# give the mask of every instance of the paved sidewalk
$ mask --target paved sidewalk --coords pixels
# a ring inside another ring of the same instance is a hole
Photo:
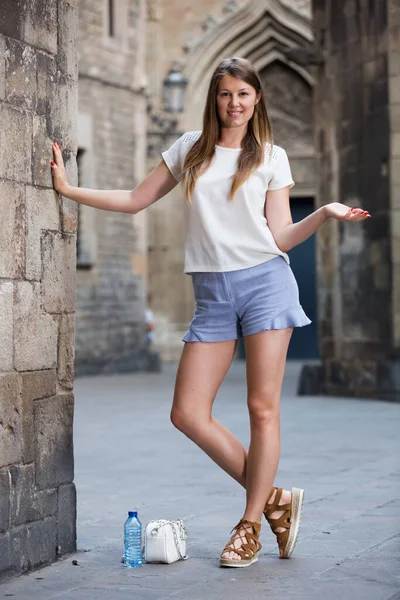
[[[78,553],[41,570],[15,579],[0,586],[0,599],[10,597],[16,600],[159,600],[174,598],[188,600],[280,600],[288,598],[315,600],[400,600],[400,493],[399,428],[400,406],[384,402],[321,397],[295,397],[298,364],[288,363],[282,402],[282,453],[277,481],[278,485],[305,487],[306,493],[301,533],[293,558],[286,561],[278,559],[274,539],[267,526],[262,531],[263,550],[259,562],[246,569],[220,569],[217,559],[243,509],[244,492],[168,422],[175,367],[168,366],[163,374],[140,374],[79,379],[76,383],[75,444],[75,467],[78,496]],[[122,551],[122,530],[127,511],[136,507],[144,524],[152,518],[184,518],[189,532],[189,560],[171,565],[144,565],[138,569],[127,569],[119,562]],[[248,421],[245,398],[244,363],[235,362],[217,398],[215,413],[244,443],[248,443]]]

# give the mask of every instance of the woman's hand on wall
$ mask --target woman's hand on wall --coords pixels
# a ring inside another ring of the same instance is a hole
[[[65,193],[68,187],[68,183],[63,159],[61,149],[57,141],[52,146],[53,151],[54,159],[51,163],[53,179],[54,186],[56,191],[63,195],[67,195]]]

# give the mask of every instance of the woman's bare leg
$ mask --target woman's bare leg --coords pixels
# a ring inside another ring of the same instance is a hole
[[[212,417],[212,407],[219,388],[228,371],[234,355],[236,347],[236,341],[208,343],[204,342],[186,343],[183,351],[176,378],[174,399],[171,414],[171,420],[174,425],[201,448],[210,458],[228,474],[246,489],[247,452],[242,445],[233,434]],[[290,492],[284,491],[280,504],[290,502]],[[231,553],[225,557],[239,559],[238,555]],[[264,506],[270,491],[270,487],[266,489]],[[275,517],[281,516],[279,512],[271,516]]]
[[[212,417],[212,407],[218,390],[224,379],[233,359],[236,347],[236,340],[222,342],[201,342],[185,343],[176,378],[174,398],[171,414],[171,420],[174,425],[193,441],[217,464],[244,487],[246,486],[246,461],[247,453],[236,437]]]
[[[248,397],[248,403],[251,433],[251,439],[247,461],[246,486],[246,507],[244,518],[253,521],[260,522],[267,499],[274,480],[279,461],[280,447],[280,396],[288,347],[293,329],[278,330],[266,331],[245,338]]]

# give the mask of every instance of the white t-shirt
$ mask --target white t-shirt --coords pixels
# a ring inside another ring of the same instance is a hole
[[[217,146],[214,160],[205,173],[199,177],[196,183],[191,204],[186,203],[186,230],[184,272],[218,272],[238,270],[258,265],[280,255],[289,263],[289,257],[278,248],[268,227],[265,212],[266,191],[294,185],[286,152],[281,147],[274,145],[271,155],[269,145],[266,149],[264,162],[239,189],[232,200],[229,199],[232,178],[236,170],[240,149],[233,149]],[[173,177],[180,182],[184,161],[187,153],[200,136],[202,132],[188,132],[179,138],[162,156]]]

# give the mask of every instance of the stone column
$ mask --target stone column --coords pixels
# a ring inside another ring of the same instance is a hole
[[[318,259],[319,337],[322,367],[305,367],[300,386],[300,393],[322,393],[400,400],[399,349],[399,336],[395,325],[399,323],[398,284],[398,236],[393,225],[399,213],[396,197],[396,157],[400,155],[395,112],[398,108],[400,83],[398,53],[395,61],[395,45],[399,46],[399,4],[391,1],[391,15],[388,21],[388,1],[358,4],[350,0],[345,0],[339,6],[326,0],[313,0],[316,41],[325,53],[325,64],[320,68],[315,98],[317,166],[319,181],[318,201],[320,205],[336,201],[370,210],[372,219],[357,224],[329,222],[320,231],[317,238]],[[388,29],[392,46],[388,45]]]
[[[76,181],[75,172],[77,104],[77,58],[75,48],[77,13],[76,0],[47,0],[25,1],[2,0],[0,8],[0,220],[2,225],[0,239],[0,572],[3,577],[31,569],[55,560],[57,556],[76,550],[76,499],[73,481],[73,384],[76,228],[77,224],[76,205],[60,197],[53,191],[50,167],[52,141],[58,140],[62,147],[71,182]]]

